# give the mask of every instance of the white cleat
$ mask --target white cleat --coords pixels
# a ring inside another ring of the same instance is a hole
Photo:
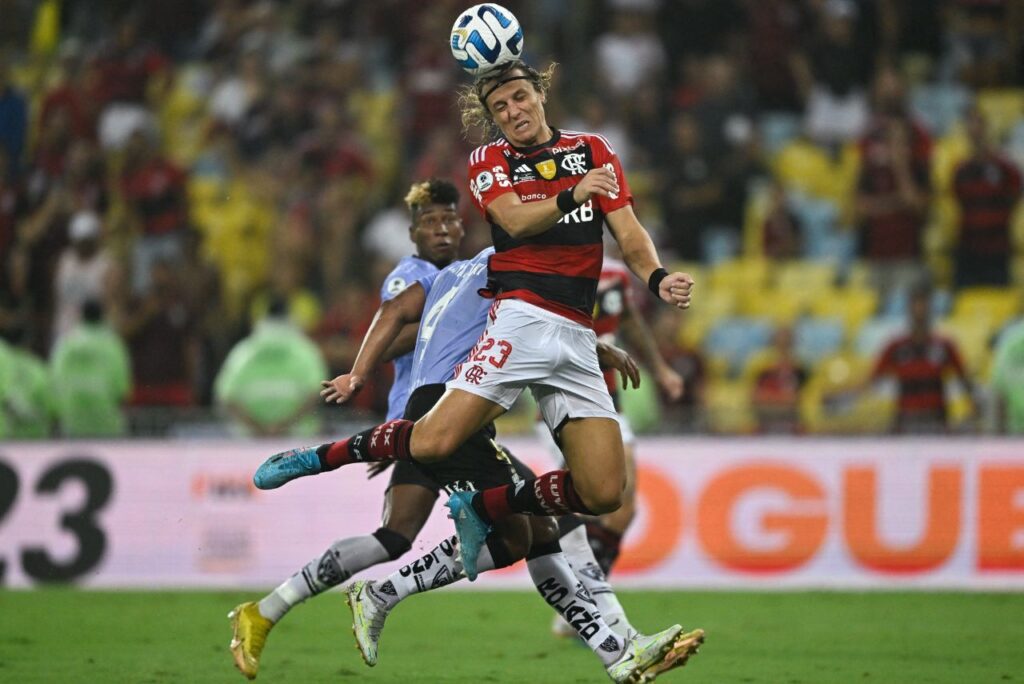
[[[682,627],[678,624],[660,632],[649,636],[638,634],[627,640],[621,656],[615,662],[608,666],[606,670],[610,678],[618,684],[639,684],[645,681],[645,671],[657,663],[661,662],[672,648],[676,639],[682,631]]]
[[[374,597],[373,593],[379,585],[372,581],[359,580],[345,588],[346,602],[351,611],[353,620],[352,629],[357,648],[360,652],[365,663],[372,668],[377,662],[378,641],[389,610],[382,601]]]

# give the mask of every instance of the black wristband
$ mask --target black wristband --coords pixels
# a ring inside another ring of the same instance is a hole
[[[663,279],[669,275],[666,269],[662,267],[660,267],[653,271],[648,280],[648,288],[654,295],[660,298],[660,284]]]
[[[557,207],[563,214],[567,214],[571,213],[581,206],[575,199],[573,193],[575,185],[573,188],[569,188],[559,192],[556,199]]]

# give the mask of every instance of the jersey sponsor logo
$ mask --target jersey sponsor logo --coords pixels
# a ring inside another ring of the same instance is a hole
[[[511,187],[511,183],[508,176],[503,167],[499,166],[493,166],[492,170],[494,177],[494,181],[501,187]],[[485,190],[481,190],[482,193]]]
[[[493,185],[494,181],[493,175],[488,171],[481,171],[477,176],[475,180],[476,186],[475,192],[483,193],[490,189]]]
[[[407,283],[405,279],[401,277],[395,277],[388,281],[386,286],[386,290],[389,295],[396,296],[406,289]]]
[[[551,180],[557,175],[557,167],[553,159],[547,159],[534,165],[536,169],[545,180]]]
[[[568,214],[559,219],[557,223],[588,223],[594,219],[595,215],[592,199],[587,202]]]
[[[519,165],[513,170],[512,181],[513,184],[517,184],[523,182],[536,180],[536,175],[533,170],[529,165],[524,163]]]
[[[609,170],[612,174],[618,184],[619,180],[615,170],[614,165],[609,162],[603,165],[605,169]],[[618,198],[618,193],[609,193],[610,199],[614,200]]]
[[[526,194],[520,195],[521,200],[526,201],[544,200],[548,197],[546,193],[528,193]]]
[[[582,175],[587,172],[584,153],[571,153],[565,155],[562,159],[561,164],[562,168],[571,175]]]

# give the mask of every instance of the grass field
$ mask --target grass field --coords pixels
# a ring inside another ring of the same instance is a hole
[[[684,668],[668,673],[660,681],[732,683],[916,682],[1024,682],[1024,594],[909,593],[804,593],[622,592],[622,599],[636,625],[649,631],[677,620],[687,627],[703,626],[709,637],[701,653]],[[354,648],[344,601],[336,592],[296,608],[270,635],[258,681],[307,683],[361,679],[378,682],[532,682],[607,682],[597,661],[586,649],[549,636],[550,612],[535,594],[448,592],[408,600],[390,617],[381,642],[380,663],[373,669],[365,667]],[[228,609],[252,595],[213,592],[115,593],[45,590],[32,592],[0,591],[0,682],[243,682],[228,654]]]

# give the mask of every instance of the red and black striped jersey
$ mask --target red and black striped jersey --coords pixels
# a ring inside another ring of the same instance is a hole
[[[1021,174],[1010,161],[998,154],[968,158],[955,169],[953,190],[960,205],[960,231],[959,240],[961,248],[971,253],[990,255],[1008,254],[1011,250],[1010,225],[1012,214],[1019,200],[1022,184]]]
[[[895,377],[899,386],[898,410],[900,419],[929,417],[941,422],[945,422],[946,412],[944,389],[944,379],[947,373],[953,372],[960,376],[965,374],[964,365],[954,343],[935,334],[923,342],[916,341],[908,334],[891,341],[880,356],[873,371],[873,378],[877,379],[886,375]]]
[[[503,139],[479,147],[469,157],[469,180],[473,202],[489,221],[495,250],[489,262],[488,293],[499,299],[520,299],[585,325],[591,326],[603,256],[602,234],[605,215],[632,203],[633,198],[618,158],[607,141],[599,135],[555,130],[551,141],[531,148],[516,148]],[[613,198],[595,197],[561,219],[547,231],[532,237],[517,240],[487,216],[487,207],[495,198],[514,191],[523,202],[541,201],[577,184],[588,171],[602,166],[613,170],[621,192]]]

